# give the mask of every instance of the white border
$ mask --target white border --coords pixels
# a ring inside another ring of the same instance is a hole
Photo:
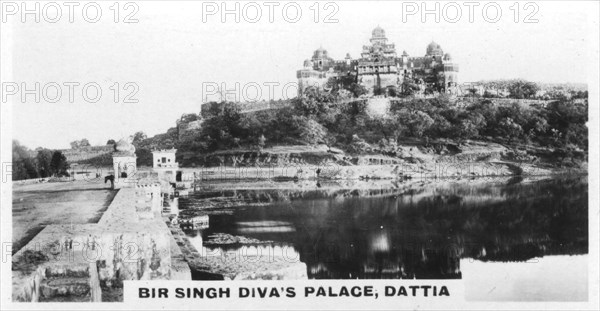
[[[600,308],[599,295],[599,215],[600,175],[598,159],[600,159],[599,144],[600,132],[599,119],[600,115],[599,98],[599,58],[600,54],[599,35],[599,17],[597,12],[590,12],[587,18],[589,55],[588,87],[589,91],[589,160],[589,233],[589,301],[585,303],[535,302],[522,303],[512,302],[482,302],[472,303],[464,301],[464,296],[456,299],[442,301],[429,299],[410,300],[406,298],[405,303],[384,306],[376,304],[370,300],[338,300],[323,303],[303,300],[293,305],[280,305],[273,300],[262,300],[242,301],[226,300],[220,305],[209,304],[210,307],[226,309],[240,308],[245,309],[270,309],[274,308],[297,309],[331,308],[336,309],[362,309],[366,307],[372,309],[437,309],[441,310],[454,309],[482,310],[533,309],[560,310],[596,310]],[[118,309],[132,309],[157,310],[167,308],[195,309],[204,308],[202,301],[183,300],[178,305],[158,305],[156,301],[145,304],[111,303],[81,304],[77,303],[45,304],[11,303],[11,293],[12,289],[10,257],[8,260],[3,259],[0,278],[1,282],[0,309],[29,310],[63,309],[68,310],[88,309],[93,310]],[[0,52],[1,58],[0,81],[12,81],[12,29],[11,24],[0,24]],[[11,160],[12,114],[12,104],[1,105],[0,119],[1,137],[1,156],[2,162]],[[12,192],[11,183],[1,183],[1,241],[11,241],[12,232],[11,213]],[[264,282],[233,282],[231,286],[257,286]],[[340,284],[344,282],[335,280],[327,283]],[[281,281],[278,285],[287,286],[288,282]],[[220,282],[219,287],[229,284]],[[434,283],[444,283],[438,280]]]

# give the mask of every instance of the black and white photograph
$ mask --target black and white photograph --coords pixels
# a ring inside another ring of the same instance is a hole
[[[35,1],[1,1],[0,19],[1,190],[2,259],[0,300],[3,310],[217,309],[448,310],[566,309],[589,310],[599,309],[599,73],[600,1]]]

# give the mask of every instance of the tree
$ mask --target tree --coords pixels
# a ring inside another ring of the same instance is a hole
[[[307,116],[313,116],[325,113],[327,113],[328,108],[330,108],[335,100],[334,96],[328,93],[320,91],[319,89],[313,88],[308,88],[305,92],[304,96],[296,99],[293,102],[294,107],[299,114]]]
[[[143,132],[141,131],[137,131],[133,136],[132,143],[137,146],[140,143],[144,140],[147,139],[147,135]]]
[[[91,146],[89,142],[86,138],[82,138],[84,139],[74,141],[70,143],[71,148],[74,149],[80,149],[82,148]]]
[[[50,168],[53,176],[59,176],[68,175],[67,171],[69,167],[69,165],[66,158],[62,152],[58,150],[57,150],[53,152],[50,164]]]
[[[470,96],[474,97],[478,94],[478,90],[475,88],[468,88],[467,91]]]
[[[116,145],[116,141],[113,139],[109,139],[106,143],[106,145]]]
[[[535,83],[523,80],[514,80],[509,82],[507,87],[511,98],[522,99],[530,98],[534,97],[539,90],[539,86]]]
[[[293,101],[294,108],[299,115],[301,115],[312,118],[319,123],[326,127],[330,126],[335,122],[336,118],[341,112],[341,104],[335,100],[335,97],[328,93],[322,92],[317,89],[313,89],[305,91],[305,96],[298,98]]]
[[[414,94],[419,90],[419,86],[415,83],[406,79],[402,84],[402,95],[409,96]]]
[[[404,126],[407,130],[409,135],[413,137],[421,137],[425,131],[429,129],[433,125],[434,121],[428,114],[422,111],[412,111],[404,109],[397,112],[396,115],[397,120],[400,126]]]
[[[481,129],[485,127],[486,123],[485,118],[480,114],[476,112],[471,112],[467,113],[462,113],[459,118],[459,122],[454,126],[454,130],[452,131],[453,137],[460,140],[465,139],[469,139],[478,136]]]
[[[222,103],[220,112],[211,119],[207,120],[206,124],[205,133],[215,138],[215,142],[220,146],[217,147],[230,147],[235,143],[233,138],[243,136],[245,133],[240,125],[242,118],[240,107],[234,103]]]
[[[533,140],[537,140],[541,142],[541,138],[546,135],[548,128],[548,123],[544,116],[539,113],[532,113],[528,118],[524,128],[525,133],[525,137],[529,142]]]
[[[91,145],[87,139],[85,138],[83,138],[80,142],[80,147],[90,147]]]
[[[349,91],[350,91],[352,85],[356,83],[356,77],[350,74],[348,74],[348,75],[336,77],[329,78],[326,85],[327,88],[332,90],[333,91],[339,91],[340,87]]]
[[[151,166],[153,165],[152,160],[153,160],[153,156],[151,150],[146,148],[136,148],[135,155],[136,153],[136,164],[138,167],[145,166]]]
[[[553,137],[559,137],[562,139],[554,139],[555,146],[560,148],[568,146],[570,144],[574,145],[583,150],[588,150],[588,130],[586,123],[588,120],[588,108],[587,104],[577,104],[567,101],[557,101],[548,104],[545,109],[547,116],[547,127],[553,129],[554,131]]]
[[[493,91],[491,91],[485,90],[483,96],[485,98],[496,98],[500,97],[497,92]]]
[[[38,169],[38,173],[41,178],[43,178],[48,177],[52,175],[51,160],[52,162],[53,151],[49,149],[40,149],[37,154],[36,156],[36,160]]]
[[[293,125],[292,125],[295,130],[294,133],[301,141],[308,144],[315,145],[323,142],[325,137],[327,136],[327,129],[319,123],[313,119],[305,116],[293,116],[292,119]]]
[[[452,137],[453,125],[442,115],[437,113],[431,116],[434,122],[431,127],[427,131],[427,135],[433,137],[439,138],[440,137]]]
[[[340,88],[341,80],[335,77],[330,77],[326,82],[323,88],[323,89],[329,93],[335,95],[333,96],[337,96],[339,93]]]
[[[385,91],[386,90],[377,85],[374,85],[373,90],[373,95],[377,96],[379,95],[383,95]]]
[[[352,134],[352,139],[350,144],[349,146],[349,150],[354,153],[360,154],[371,151],[371,146],[363,139],[358,136],[358,135],[354,134],[353,136]]]
[[[353,94],[353,96],[357,98],[368,93],[368,91],[363,85],[353,82],[347,87],[345,88]]]
[[[509,143],[523,136],[523,130],[521,126],[515,122],[514,121],[513,119],[509,117],[504,117],[506,118],[501,119],[499,123],[498,122],[500,134],[501,133],[505,138],[507,138]]]
[[[29,150],[27,147],[23,146],[17,141],[13,139],[12,146],[12,180],[17,180],[28,179],[37,177],[37,173],[34,162],[31,158],[29,154]]]
[[[399,89],[395,86],[389,86],[385,89],[387,90],[387,95],[391,97],[398,97],[400,93],[398,90]]]

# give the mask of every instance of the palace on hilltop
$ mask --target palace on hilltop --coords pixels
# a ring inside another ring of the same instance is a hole
[[[457,84],[459,67],[454,63],[450,54],[444,52],[439,44],[432,42],[428,45],[424,56],[410,56],[405,50],[398,56],[395,43],[389,43],[384,30],[378,26],[372,32],[370,44],[364,45],[359,59],[354,59],[348,54],[341,60],[335,60],[329,56],[327,51],[321,47],[314,51],[312,58],[304,61],[304,68],[297,71],[299,94],[303,94],[305,89],[314,86],[323,89],[331,78],[358,83],[366,88],[370,95],[384,94],[391,88],[401,92],[402,88],[410,87],[417,93],[437,92],[452,93]]]

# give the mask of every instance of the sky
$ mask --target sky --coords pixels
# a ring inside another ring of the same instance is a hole
[[[497,2],[502,11],[496,23],[483,19],[482,5],[474,8],[473,23],[469,22],[469,9],[459,0],[462,15],[457,23],[450,22],[456,15],[453,7],[440,1],[440,12],[448,8],[438,24],[430,14],[423,21],[420,12],[402,17],[410,7],[403,7],[400,1],[337,2],[327,8],[324,1],[318,4],[318,16],[313,1],[296,2],[302,13],[294,23],[294,6],[290,4],[284,15],[283,3],[273,9],[273,22],[269,21],[269,7],[257,1],[261,14],[259,22],[251,23],[257,11],[245,2],[240,2],[239,23],[231,13],[222,20],[220,2],[201,3],[188,1],[136,2],[136,7],[119,7],[118,23],[114,22],[115,10],[110,8],[113,2],[98,2],[102,12],[97,23],[87,22],[83,17],[82,6],[74,8],[73,23],[69,21],[67,7],[62,6],[62,15],[57,23],[49,23],[43,18],[36,24],[31,16],[23,23],[19,15],[7,16],[7,22],[2,24],[4,49],[2,62],[10,68],[7,81],[18,84],[18,93],[7,97],[7,103],[12,105],[12,136],[28,147],[69,148],[69,142],[86,137],[95,146],[142,130],[150,136],[165,132],[184,113],[199,113],[202,102],[209,99],[214,85],[225,85],[225,89],[234,89],[237,82],[241,99],[264,99],[293,97],[295,93],[296,72],[320,45],[335,59],[343,59],[347,52],[356,59],[377,25],[384,28],[390,43],[395,43],[399,55],[404,49],[412,56],[423,56],[428,43],[434,40],[460,65],[460,82],[495,79],[522,78],[533,81],[587,83],[590,59],[599,56],[593,38],[598,36],[597,16],[598,2],[537,2],[537,9],[520,4],[516,23],[513,2]],[[23,87],[34,90],[36,82],[40,84],[39,93],[57,101],[49,103],[43,95],[38,103],[30,93],[22,101]],[[54,8],[48,6],[45,17],[54,18]],[[138,23],[122,23],[129,13]],[[533,12],[534,23],[524,23],[526,16]],[[87,99],[81,94],[84,85],[90,86]],[[217,14],[209,15],[212,4],[217,4]],[[494,10],[488,8],[488,19],[494,19]],[[68,85],[72,85],[74,92],[71,103]],[[88,7],[86,18],[95,17]],[[98,97],[94,87],[99,87],[103,92]],[[229,2],[227,8],[233,9],[236,2]],[[273,85],[273,97],[266,85]],[[261,86],[261,94],[257,93],[256,85]],[[57,96],[57,84],[62,92]]]

